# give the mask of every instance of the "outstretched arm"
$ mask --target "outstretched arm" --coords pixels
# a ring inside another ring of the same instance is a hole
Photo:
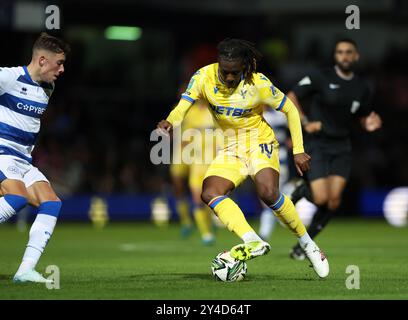
[[[192,102],[183,98],[181,98],[177,106],[173,109],[169,115],[166,120],[162,120],[157,124],[157,128],[165,135],[169,135],[169,133],[172,129],[174,125],[178,125],[182,122],[184,118],[186,113],[192,104]]]
[[[300,119],[302,123],[305,117],[306,117],[302,107],[294,91],[289,91],[286,96],[291,100],[296,107],[299,113]]]
[[[286,96],[268,80],[264,82],[260,89],[261,100],[266,104],[278,111],[282,112],[286,115],[293,145],[293,151],[295,166],[299,175],[303,177],[303,172],[309,171],[311,157],[304,152],[302,130],[300,118],[298,110],[295,105],[288,96]]]
[[[310,162],[311,158],[308,154],[304,152],[303,143],[303,139],[301,127],[301,123],[299,114],[298,110],[295,105],[290,98],[287,98],[281,110],[286,115],[291,136],[293,143],[293,150],[295,166],[300,176],[303,176],[303,172],[309,171],[310,167]]]
[[[320,131],[322,128],[322,123],[319,121],[309,121],[305,114],[301,105],[298,100],[298,99],[296,95],[293,91],[289,91],[291,92],[288,92],[287,96],[293,103],[296,107],[299,113],[301,121],[301,123],[304,129],[307,133],[314,133]]]
[[[174,126],[180,125],[184,118],[188,110],[195,101],[200,98],[201,94],[201,74],[199,69],[192,77],[187,87],[187,90],[182,94],[179,102],[176,107],[172,110],[170,114],[166,120],[162,120],[158,123],[157,128],[167,136]]]
[[[372,132],[381,128],[382,126],[382,120],[380,116],[376,113],[373,110],[368,116],[360,118],[360,122],[362,126],[366,131],[371,132]]]

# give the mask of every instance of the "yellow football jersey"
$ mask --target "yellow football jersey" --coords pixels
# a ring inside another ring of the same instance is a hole
[[[172,111],[167,120],[174,125],[177,122],[182,120],[191,103],[193,103],[198,99],[203,99],[208,101],[211,113],[215,121],[224,132],[224,136],[228,139],[228,145],[248,145],[248,140],[252,140],[256,139],[256,143],[270,143],[276,140],[273,130],[266,122],[262,116],[263,110],[263,105],[267,105],[279,111],[282,111],[288,115],[289,126],[294,144],[294,153],[298,153],[303,152],[303,142],[299,117],[296,108],[293,104],[279,89],[275,87],[267,77],[260,73],[253,73],[253,83],[246,83],[243,78],[236,88],[229,88],[220,80],[218,70],[218,62],[204,67],[197,71],[193,76],[190,81],[186,91],[182,96],[178,106]],[[182,104],[183,99],[187,102]]]
[[[247,84],[241,81],[238,87],[230,89],[221,82],[218,75],[218,62],[202,68],[194,74],[182,98],[191,101],[202,98],[209,102],[212,114],[218,124],[223,130],[232,129],[235,131],[230,133],[237,135],[239,129],[244,129],[248,130],[255,129],[259,130],[259,139],[263,141],[270,141],[274,139],[274,134],[272,130],[264,120],[262,116],[263,111],[262,104],[268,104],[277,110],[286,96],[272,85],[271,81],[261,73],[254,74],[253,80],[253,84]]]
[[[223,141],[223,137],[217,137],[217,128],[206,101],[201,99],[196,101],[188,110],[182,124],[182,143],[183,149],[187,148],[192,151],[189,152],[191,161],[196,164],[209,164],[215,156],[220,145]],[[187,132],[191,129],[191,132]]]
[[[192,106],[187,112],[185,117],[182,123],[182,131],[187,130],[185,129],[195,128],[200,130],[208,128],[213,128],[215,127],[213,118],[208,108],[208,104],[204,101],[196,101]]]

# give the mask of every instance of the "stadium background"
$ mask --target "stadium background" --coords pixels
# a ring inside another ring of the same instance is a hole
[[[0,1],[1,66],[14,66],[29,62],[32,44],[40,31],[44,31],[45,9],[46,5],[58,5],[61,15],[60,29],[48,32],[62,37],[72,45],[72,53],[66,64],[66,72],[58,81],[54,95],[43,119],[41,132],[34,154],[35,163],[47,176],[64,202],[60,220],[87,220],[93,199],[102,199],[101,206],[106,205],[111,220],[130,219],[150,219],[152,200],[161,195],[168,199],[172,210],[168,166],[154,166],[150,161],[150,133],[178,100],[179,86],[186,82],[197,68],[214,61],[216,44],[225,37],[240,37],[254,42],[265,56],[259,70],[268,76],[284,91],[288,91],[306,71],[315,66],[331,65],[332,61],[332,44],[337,37],[350,37],[357,41],[361,55],[358,71],[367,77],[373,89],[373,108],[383,117],[383,130],[369,135],[356,125],[353,134],[353,169],[339,215],[360,215],[381,216],[384,197],[393,188],[408,185],[408,168],[405,160],[408,155],[408,146],[405,140],[408,135],[408,60],[408,4],[403,1],[331,1],[315,0],[306,2],[298,0],[286,1],[253,0],[247,1],[128,0],[106,1]],[[251,185],[248,181],[235,194],[247,215],[256,215],[260,209]],[[109,26],[131,26],[140,28],[140,39],[129,41],[107,39],[105,31]],[[346,8],[351,3],[360,8],[360,30],[346,30]]]

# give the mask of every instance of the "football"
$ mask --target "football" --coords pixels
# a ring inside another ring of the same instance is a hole
[[[247,265],[244,261],[240,261],[235,259],[231,256],[229,251],[225,251],[218,254],[213,260],[211,266],[212,273],[215,280],[221,281],[228,282],[242,281],[245,277],[247,270]]]

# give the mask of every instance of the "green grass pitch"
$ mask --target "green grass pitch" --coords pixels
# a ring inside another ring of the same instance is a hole
[[[47,265],[57,265],[60,270],[60,289],[49,290],[43,284],[13,284],[11,279],[18,266],[26,244],[28,232],[22,233],[17,231],[14,224],[0,225],[0,299],[186,299],[239,299],[408,299],[408,228],[392,228],[382,220],[339,219],[332,222],[329,226],[317,239],[318,244],[326,251],[330,264],[331,272],[327,279],[319,280],[306,261],[293,261],[288,258],[289,249],[296,239],[288,230],[278,226],[270,241],[272,249],[268,255],[249,261],[247,277],[243,282],[225,283],[214,281],[210,272],[211,259],[218,253],[240,242],[238,238],[224,229],[217,229],[217,244],[209,248],[202,246],[196,231],[187,241],[179,238],[179,227],[175,224],[165,227],[157,227],[149,223],[112,223],[102,230],[95,229],[89,224],[60,223],[36,269],[44,274]],[[346,278],[352,274],[345,272],[348,265],[358,266],[360,274],[360,289],[346,289]],[[256,228],[258,222],[252,221]]]

